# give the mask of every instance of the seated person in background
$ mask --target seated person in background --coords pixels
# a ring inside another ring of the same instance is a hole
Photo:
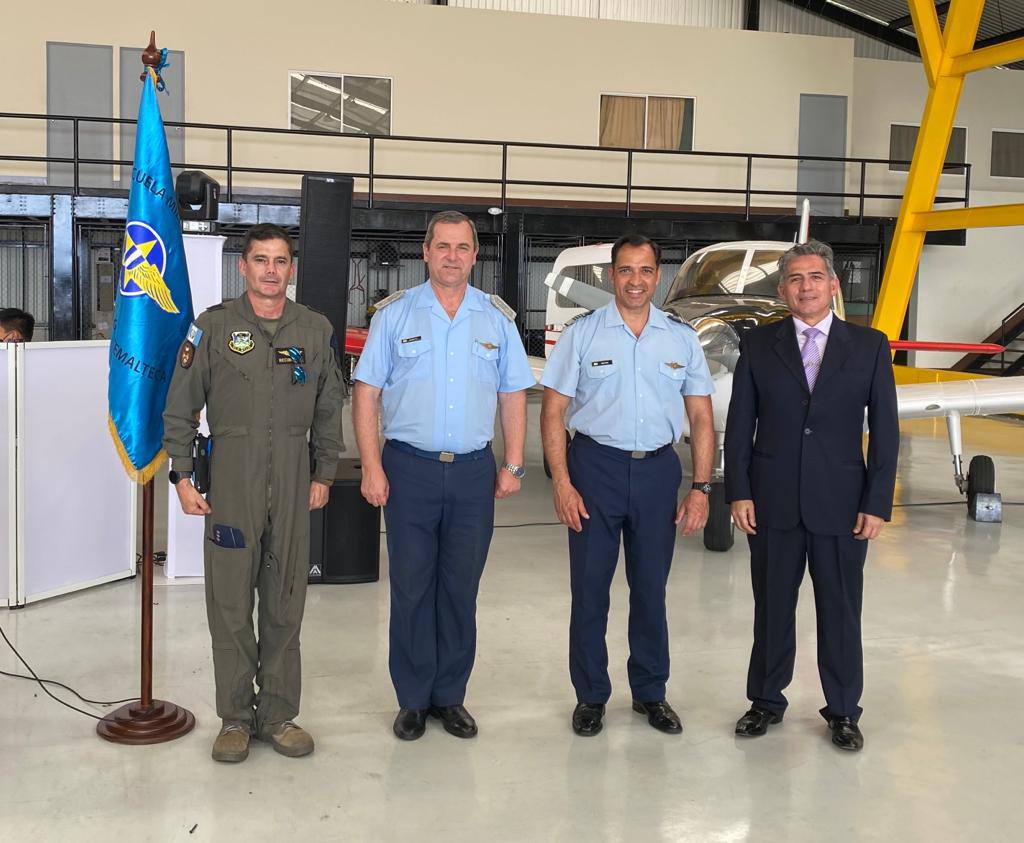
[[[0,342],[28,342],[32,339],[35,323],[34,317],[26,311],[16,308],[1,308],[0,313]]]

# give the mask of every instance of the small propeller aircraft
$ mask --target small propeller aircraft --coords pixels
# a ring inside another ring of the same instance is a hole
[[[710,550],[727,550],[733,544],[733,527],[724,495],[724,434],[733,374],[739,355],[740,335],[749,328],[783,319],[789,312],[777,293],[780,257],[793,244],[780,241],[738,241],[715,244],[696,251],[681,265],[660,308],[686,320],[697,332],[717,388],[712,400],[718,449],[709,521],[704,533],[704,544]],[[900,418],[946,417],[954,479],[958,491],[966,496],[970,517],[979,521],[1001,521],[1001,498],[995,491],[995,465],[988,455],[975,455],[965,475],[960,417],[1024,412],[1024,376],[906,384],[897,387]],[[610,280],[611,243],[569,248],[560,253],[544,283],[549,287],[545,324],[545,357],[556,342],[567,321],[577,314],[603,306],[614,297]],[[984,344],[891,341],[893,350],[999,352],[1000,346]],[[797,241],[805,243],[808,233],[808,209],[806,200]],[[833,309],[840,318],[846,318],[841,291],[833,301]],[[538,379],[543,370],[544,358],[530,358]]]

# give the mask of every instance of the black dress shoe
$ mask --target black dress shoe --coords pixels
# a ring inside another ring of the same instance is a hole
[[[407,709],[403,708],[399,712],[393,724],[393,731],[398,738],[409,741],[416,740],[424,734],[427,709]]]
[[[842,717],[829,717],[828,722],[831,733],[831,739],[832,743],[843,750],[858,751],[863,748],[864,738],[856,722],[846,715]]]
[[[654,728],[667,734],[679,734],[684,730],[679,716],[665,700],[650,702],[641,702],[633,700],[633,710],[638,713],[646,714],[649,724]]]
[[[781,714],[769,711],[755,706],[745,713],[737,722],[735,729],[737,735],[748,737],[754,737],[764,735],[769,725],[777,724],[781,722],[783,718]]]
[[[461,738],[471,738],[477,735],[478,729],[474,719],[462,705],[440,707],[432,706],[429,710],[430,715],[441,720],[445,729],[449,734]]]
[[[581,736],[593,736],[598,734],[603,728],[602,718],[605,711],[605,704],[578,703],[574,710],[572,717],[572,726],[575,733]]]

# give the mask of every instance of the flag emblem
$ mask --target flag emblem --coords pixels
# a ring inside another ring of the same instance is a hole
[[[163,277],[167,259],[166,247],[155,229],[143,221],[133,220],[126,223],[120,290],[123,296],[147,295],[165,312],[175,314],[180,312]]]

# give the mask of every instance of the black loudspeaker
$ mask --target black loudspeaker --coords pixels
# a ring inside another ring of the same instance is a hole
[[[302,177],[296,300],[325,314],[333,326],[339,345],[343,348],[347,324],[353,179],[345,176],[307,176]]]
[[[381,510],[369,504],[361,495],[361,465],[356,459],[341,459],[326,508],[311,512],[310,555],[309,583],[350,583],[371,582],[379,580]]]

